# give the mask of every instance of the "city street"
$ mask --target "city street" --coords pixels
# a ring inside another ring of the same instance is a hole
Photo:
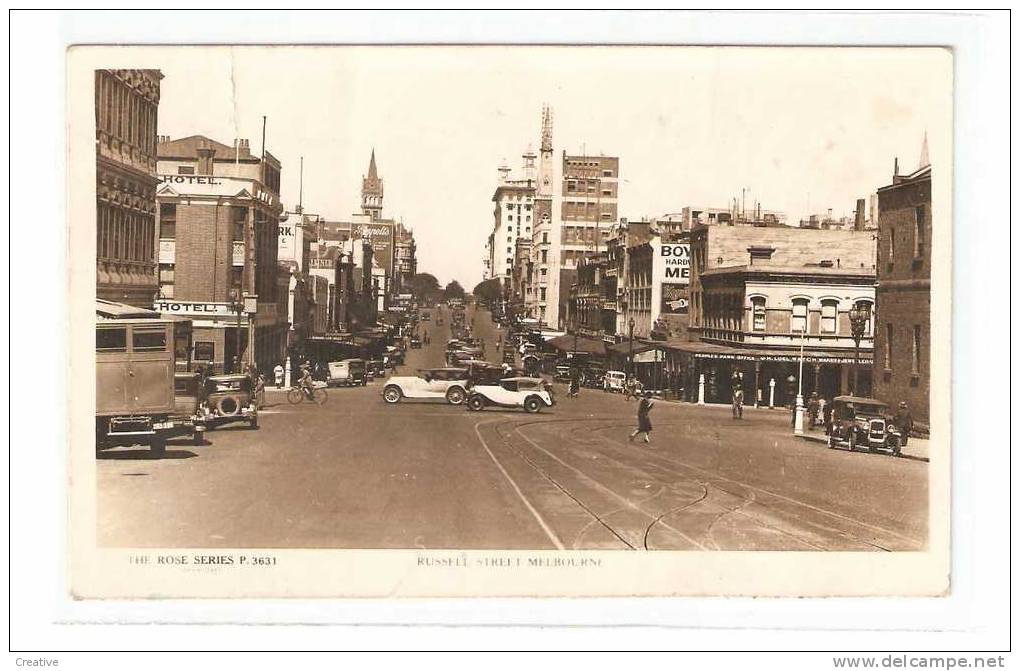
[[[107,546],[166,547],[776,550],[916,550],[927,545],[928,463],[882,455],[835,450],[790,436],[788,411],[746,409],[743,421],[732,420],[728,408],[657,401],[651,416],[654,427],[651,447],[627,439],[635,424],[635,404],[617,395],[584,389],[574,400],[557,384],[557,405],[536,415],[491,409],[476,413],[443,403],[405,400],[391,407],[381,400],[382,380],[363,388],[331,388],[326,405],[289,405],[283,393],[270,390],[257,432],[240,425],[209,432],[206,446],[170,441],[165,459],[152,459],[145,448],[120,448],[102,453],[97,460],[99,544]],[[412,374],[416,368],[442,366],[450,313],[444,309],[445,325],[425,322],[432,344],[409,352],[398,374]],[[486,339],[487,358],[498,361],[497,333],[486,312],[476,312],[473,331]]]

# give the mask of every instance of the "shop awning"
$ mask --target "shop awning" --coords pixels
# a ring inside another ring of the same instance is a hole
[[[608,351],[618,354],[629,355],[631,351],[631,344],[629,340],[616,344],[607,346]],[[635,339],[633,343],[633,351],[635,354],[646,352],[657,348],[657,344],[652,344],[645,341]]]
[[[580,336],[576,337],[568,334],[556,337],[547,341],[548,345],[558,350],[565,352],[585,352],[594,355],[601,356],[605,356],[606,352],[605,343],[600,340],[596,340]]]

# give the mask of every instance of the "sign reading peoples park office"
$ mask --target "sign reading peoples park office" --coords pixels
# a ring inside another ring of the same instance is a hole
[[[656,280],[661,283],[669,283],[686,285],[690,283],[690,245],[686,243],[661,243],[658,247],[658,258],[654,261]]]

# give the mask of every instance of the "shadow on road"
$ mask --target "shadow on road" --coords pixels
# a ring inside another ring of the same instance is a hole
[[[104,451],[97,452],[96,458],[100,460],[151,460],[174,459],[186,459],[199,456],[196,453],[189,450],[177,449],[169,449],[161,456],[157,456],[148,448],[130,448],[132,449]]]

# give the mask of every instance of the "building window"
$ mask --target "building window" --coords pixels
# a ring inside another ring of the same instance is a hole
[[[127,333],[126,327],[119,327],[115,328],[101,328],[96,330],[96,351],[126,351],[127,343],[126,333]]]
[[[194,166],[179,166],[176,172],[180,175],[191,175],[195,174],[195,170]]]
[[[541,287],[543,288],[540,288],[540,300],[545,302],[546,298],[546,294],[547,290],[545,287]]]
[[[752,330],[761,332],[765,331],[766,325],[766,301],[765,297],[754,297],[751,299],[752,313]]]
[[[820,332],[824,334],[836,334],[837,328],[838,302],[834,300],[826,300],[822,302]]]
[[[231,266],[231,286],[238,288],[242,286],[243,278],[243,266]]]
[[[172,203],[164,203],[160,205],[160,239],[174,239],[176,236],[176,204]]]
[[[194,344],[194,361],[206,361],[210,362],[214,360],[214,343],[210,341],[196,341]]]
[[[920,205],[915,208],[915,229],[914,252],[914,258],[918,259],[923,257],[925,252],[925,209],[924,205]]]
[[[895,257],[895,227],[891,226],[889,230],[888,245],[888,263],[893,264]]]
[[[232,241],[242,241],[245,239],[244,234],[245,227],[247,223],[248,213],[248,208],[240,206],[231,206],[232,225]]]
[[[613,177],[613,171],[611,170],[603,170],[602,172],[602,176],[605,177],[609,177],[609,178]]]
[[[808,306],[808,299],[793,299],[793,306],[791,322],[791,331],[795,333],[805,333],[807,330]]]
[[[894,331],[892,323],[886,323],[886,336],[884,345],[884,366],[886,370],[892,370],[893,356],[893,335]]]
[[[921,329],[920,325],[913,325],[913,331],[912,354],[912,365],[911,370],[913,375],[920,375],[920,365],[922,353],[921,350]]]
[[[172,264],[159,264],[159,280],[161,284],[174,284],[175,280],[175,266]]]
[[[542,239],[542,243],[544,244],[548,244],[549,242],[548,232],[543,232]]]
[[[513,215],[508,215],[507,220],[508,222],[512,222],[513,220]]]

